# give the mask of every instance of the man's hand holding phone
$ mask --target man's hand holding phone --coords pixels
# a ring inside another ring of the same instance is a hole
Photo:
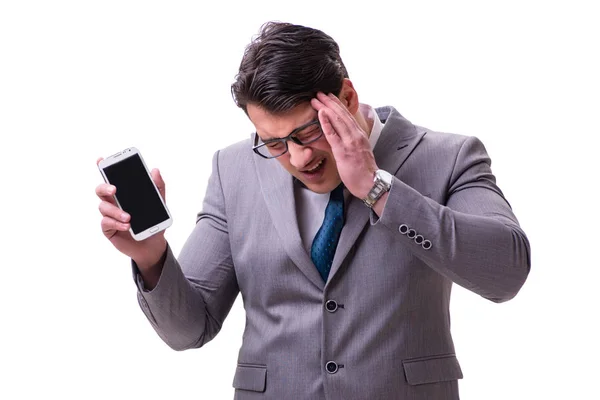
[[[142,276],[146,289],[150,290],[156,286],[160,277],[167,247],[167,242],[164,236],[165,228],[143,239],[135,239],[131,224],[131,215],[122,209],[117,201],[118,195],[116,186],[110,183],[102,183],[96,187],[96,194],[100,200],[99,210],[102,216],[101,225],[102,232],[115,248],[135,261]],[[166,200],[165,191],[165,184],[158,169],[152,169],[150,175],[162,198],[163,204]],[[104,159],[100,158],[96,161],[99,167]]]

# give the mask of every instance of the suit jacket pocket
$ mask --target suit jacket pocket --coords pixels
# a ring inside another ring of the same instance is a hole
[[[238,364],[234,378],[233,385],[234,388],[244,390],[259,392],[264,392],[266,387],[266,381],[267,369],[266,365],[248,364]]]
[[[457,359],[454,354],[448,354],[444,355],[439,355],[406,360],[402,361],[407,382],[411,385],[417,385],[462,379],[463,375]]]

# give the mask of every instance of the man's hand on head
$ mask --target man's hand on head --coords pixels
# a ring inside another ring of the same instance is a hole
[[[325,136],[332,150],[341,180],[352,195],[360,199],[364,199],[372,188],[375,171],[378,169],[368,137],[354,117],[336,96],[332,94],[326,94],[319,92],[316,98],[311,99],[311,104],[318,112],[318,116]]]

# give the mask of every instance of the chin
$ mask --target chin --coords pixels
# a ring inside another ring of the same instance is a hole
[[[308,189],[316,193],[323,194],[329,193],[332,190],[328,190],[326,186],[322,185],[308,184],[310,185],[305,185]]]
[[[329,180],[318,183],[311,183],[303,182],[306,187],[310,190],[316,193],[323,194],[329,193],[335,189],[341,182],[339,178],[335,180]]]

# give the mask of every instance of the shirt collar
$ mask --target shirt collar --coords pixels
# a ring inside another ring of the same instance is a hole
[[[373,150],[381,134],[383,128],[383,124],[379,118],[374,108],[367,104],[360,103],[359,106],[359,111],[367,121],[368,123],[372,124],[372,128],[369,137],[369,142]]]

